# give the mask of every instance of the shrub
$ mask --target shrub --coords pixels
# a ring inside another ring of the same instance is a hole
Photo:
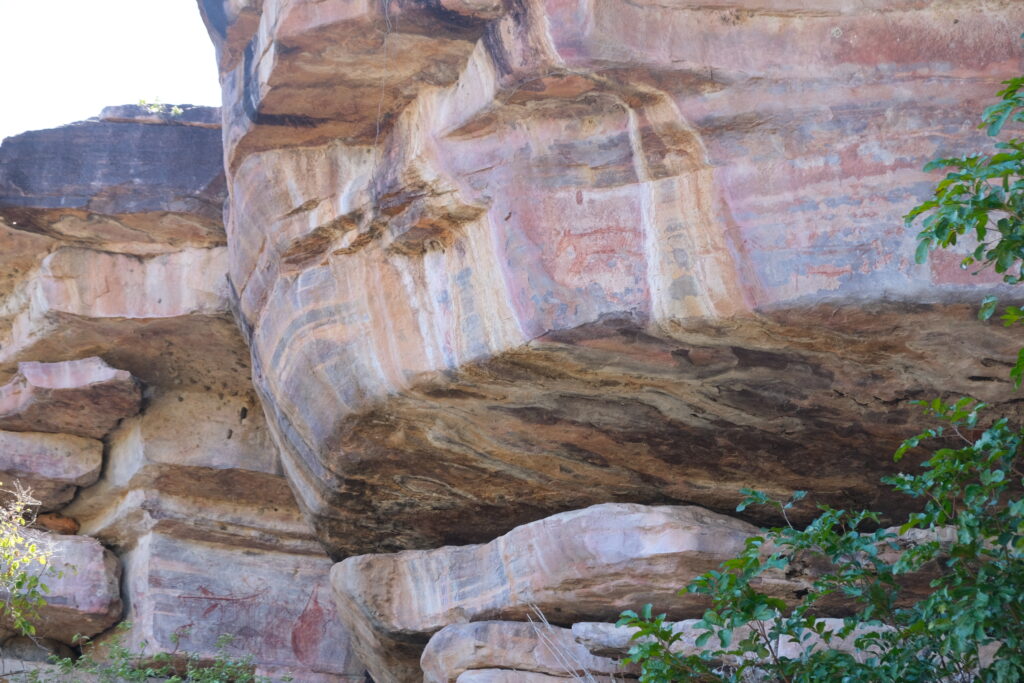
[[[880,522],[877,513],[820,508],[821,513],[805,530],[786,525],[747,540],[745,552],[691,582],[684,591],[707,596],[712,604],[698,623],[700,654],[684,655],[671,650],[680,637],[660,614],[624,612],[618,624],[639,628],[629,659],[642,665],[644,683],[690,680],[741,681],[752,673],[780,681],[1024,681],[1024,505],[1020,485],[1024,476],[1018,452],[1024,435],[1000,418],[972,441],[963,432],[976,429],[982,404],[963,400],[951,405],[936,401],[927,406],[944,424],[905,441],[897,456],[922,443],[948,437],[960,443],[936,450],[919,474],[902,474],[885,480],[898,492],[920,499],[924,506],[898,531],[946,529],[908,546],[890,529],[863,530]],[[816,580],[796,605],[757,591],[756,580],[768,571],[785,571],[795,563],[824,559],[829,569]],[[926,598],[905,605],[905,581],[935,562],[941,566]],[[820,617],[822,604],[840,599],[854,611],[837,629]],[[785,513],[804,492],[783,503],[757,492],[748,491],[739,511],[750,505],[772,505]],[[781,643],[806,643],[795,657],[781,654]],[[852,636],[859,654],[841,650],[833,645]],[[988,662],[982,656],[985,649],[996,650]]]
[[[925,530],[922,539],[906,545],[893,530],[880,529],[880,515],[872,511],[845,511],[820,505],[820,515],[803,530],[785,525],[748,540],[744,552],[692,581],[683,591],[707,596],[711,605],[698,622],[697,654],[672,651],[683,636],[648,604],[641,613],[624,611],[618,624],[637,628],[628,660],[642,665],[642,683],[690,680],[737,681],[751,679],[789,681],[1024,681],[1024,473],[1019,454],[1024,432],[1000,417],[978,435],[980,403],[965,398],[951,405],[937,399],[924,405],[943,424],[904,441],[895,457],[924,444],[938,447],[919,472],[883,479],[898,492],[921,500],[921,512],[913,514],[898,531]],[[917,261],[923,263],[931,249],[951,247],[966,236],[974,245],[961,267],[990,266],[1009,284],[1024,282],[1024,138],[1013,137],[995,143],[995,153],[936,159],[926,169],[951,168],[932,196],[905,216],[908,227],[921,218]],[[756,580],[768,571],[786,571],[797,561],[817,560],[828,567],[795,605],[765,594],[756,589]],[[1007,123],[1024,123],[1024,79],[1006,80],[998,103],[984,110],[981,123],[991,137],[1000,135]],[[748,489],[738,511],[755,504],[776,506],[783,516],[803,492],[784,503]],[[915,600],[905,595],[908,577],[922,576],[926,566],[933,569],[926,596]],[[853,613],[836,628],[821,618],[823,604],[844,602]],[[1007,326],[1024,320],[1023,309],[1008,305],[1001,317]],[[995,297],[984,298],[978,317],[989,319],[999,304]],[[1024,376],[1023,348],[1010,374],[1018,388]],[[839,647],[842,639],[852,639],[855,652]]]
[[[49,563],[54,550],[45,533],[28,529],[35,521],[35,510],[39,503],[31,497],[30,492],[16,483],[13,489],[0,489],[0,549],[0,607],[5,621],[21,634],[31,636],[37,631],[34,622],[38,620],[38,609],[44,602],[44,596],[50,590],[43,580],[48,575],[54,576],[58,575]]]

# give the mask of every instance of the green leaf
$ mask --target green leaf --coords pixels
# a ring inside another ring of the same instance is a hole
[[[978,314],[978,318],[981,320],[988,320],[995,311],[998,304],[998,297],[994,296],[987,296],[983,298]]]
[[[931,247],[931,240],[921,240],[919,243],[915,253],[915,262],[918,264],[923,264],[927,261],[928,253]]]

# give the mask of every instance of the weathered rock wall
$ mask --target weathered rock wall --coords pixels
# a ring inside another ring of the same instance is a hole
[[[54,583],[38,629],[45,642],[71,644],[76,632],[107,641],[109,629],[122,618],[133,625],[121,636],[129,647],[146,647],[149,653],[185,651],[212,658],[221,634],[234,636],[228,654],[255,654],[257,670],[268,676],[320,683],[362,678],[363,666],[355,659],[326,582],[331,563],[294,501],[251,385],[248,349],[234,319],[222,217],[225,190],[218,109],[188,108],[178,117],[135,107],[113,107],[95,120],[9,138],[0,147],[0,283],[0,416],[0,472],[31,487],[45,510],[59,511],[40,520],[76,535],[55,537],[54,546],[65,577]],[[3,649],[21,659],[20,639]]]
[[[1014,2],[827,2],[814,5],[766,0],[720,4],[527,1],[519,3],[201,2],[222,61],[229,269],[251,345],[256,386],[300,502],[333,555],[482,541],[550,513],[608,501],[696,503],[727,512],[741,488],[753,482],[777,492],[806,487],[833,504],[882,504],[877,476],[891,467],[887,455],[917,418],[908,401],[943,390],[1005,399],[1001,370],[1015,346],[1013,335],[972,321],[969,306],[992,282],[966,277],[948,257],[921,268],[912,263],[913,237],[900,220],[931,181],[919,168],[932,157],[973,148],[983,140],[973,121],[1000,81],[1020,70],[1022,6]],[[951,364],[942,350],[956,342],[971,345]],[[973,324],[979,333],[953,340]]]
[[[975,321],[973,301],[1000,288],[992,278],[967,276],[948,255],[914,266],[912,236],[900,219],[935,180],[919,169],[934,156],[958,154],[984,142],[974,122],[1001,80],[1022,71],[1024,6],[1013,0],[859,1],[729,0],[723,3],[532,0],[199,0],[199,9],[218,52],[223,109],[186,108],[182,114],[112,106],[97,119],[5,139],[0,155],[0,473],[32,483],[56,527],[79,534],[58,542],[90,569],[54,595],[42,636],[66,644],[75,630],[100,635],[124,614],[133,624],[127,641],[170,652],[184,628],[183,648],[209,656],[220,633],[236,635],[233,652],[255,654],[260,672],[318,683],[373,676],[376,681],[552,681],[582,670],[620,679],[621,634],[586,625],[651,600],[680,620],[699,615],[674,589],[729,555],[764,517],[728,518],[745,486],[780,495],[804,488],[815,502],[879,507],[896,519],[908,509],[877,484],[897,443],[920,424],[911,400],[943,392],[974,395],[1019,416],[1004,375],[1020,343],[1014,332]],[[783,597],[800,587],[791,576],[768,587]],[[555,624],[531,626],[535,605]]]

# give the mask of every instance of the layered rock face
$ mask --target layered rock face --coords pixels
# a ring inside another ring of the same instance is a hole
[[[236,636],[229,653],[252,653],[264,675],[321,683],[372,676],[375,681],[558,681],[585,673],[603,681],[636,676],[618,663],[627,634],[594,624],[651,601],[689,629],[703,605],[675,593],[688,579],[732,555],[768,516],[729,517],[746,486],[780,496],[810,490],[797,522],[814,513],[809,501],[880,508],[895,520],[910,508],[879,485],[895,445],[922,424],[913,400],[941,393],[972,394],[1019,418],[1005,375],[1020,343],[1015,332],[975,321],[973,302],[999,285],[963,274],[952,255],[916,267],[902,216],[934,182],[918,169],[934,156],[960,154],[984,142],[973,122],[1001,81],[1021,71],[1024,6],[1012,0],[885,1],[730,0],[724,3],[531,0],[199,0],[199,9],[217,50],[225,106],[167,111],[112,106],[94,120],[7,139],[0,156],[0,475],[32,484],[53,526],[81,532],[70,541],[90,571],[54,597],[43,636],[65,644],[75,629],[99,635],[125,613],[129,643],[169,652],[177,646],[210,657],[221,632]],[[802,590],[808,577],[779,575],[763,586],[785,599]]]
[[[819,501],[901,510],[878,489],[893,447],[919,420],[909,401],[944,391],[1005,400],[1004,368],[1016,346],[1014,334],[973,322],[970,302],[992,285],[963,275],[951,257],[913,265],[913,237],[900,220],[931,181],[919,168],[937,154],[956,154],[982,143],[973,121],[1000,81],[1020,69],[1019,2],[824,2],[809,11],[800,3],[754,0],[726,4],[533,0],[521,2],[208,2],[200,3],[222,62],[229,268],[252,349],[256,384],[289,477],[325,546],[335,555],[483,541],[544,515],[601,502],[694,503],[725,512],[752,482],[775,493],[810,487]]]
[[[185,651],[212,658],[221,635],[233,636],[228,655],[254,654],[257,671],[267,676],[319,683],[363,678],[363,666],[355,659],[326,582],[331,562],[300,513],[282,471],[251,384],[248,351],[233,317],[222,216],[225,195],[218,109],[188,108],[179,116],[132,107],[112,107],[95,120],[9,138],[0,147],[0,284],[0,442],[0,473],[31,488],[45,510],[60,511],[40,518],[43,525],[79,533],[53,539],[63,578],[54,584],[40,615],[39,635],[69,645],[76,633],[107,639],[106,631],[123,618],[133,626],[121,636],[129,647],[147,647],[147,653]],[[24,657],[19,640],[12,640],[7,656]]]

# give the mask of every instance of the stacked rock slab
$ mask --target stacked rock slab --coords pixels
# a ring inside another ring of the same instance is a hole
[[[377,682],[453,681],[470,669],[521,670],[552,676],[636,674],[619,663],[625,651],[612,651],[614,659],[589,661],[589,652],[577,646],[570,631],[552,626],[547,622],[568,625],[600,619],[613,620],[623,610],[651,603],[675,618],[698,617],[708,605],[701,595],[678,595],[682,584],[742,552],[746,539],[758,532],[751,524],[694,507],[606,504],[556,515],[515,529],[488,544],[351,557],[336,565],[330,575],[342,616],[352,634],[358,654]],[[810,585],[811,574],[769,572],[759,580],[758,589],[792,603]]]
[[[487,544],[350,557],[335,566],[330,576],[342,617],[354,638],[356,651],[379,683],[459,681],[470,670],[489,670],[499,681],[518,671],[552,677],[573,678],[585,675],[634,678],[638,671],[622,662],[632,644],[633,630],[613,624],[622,611],[649,605],[679,622],[674,625],[682,637],[673,647],[685,655],[699,653],[697,620],[709,605],[708,597],[679,591],[693,579],[741,553],[757,529],[744,521],[691,506],[645,506],[633,504],[605,504],[552,516],[517,528]],[[825,560],[803,556],[783,570],[767,570],[751,583],[756,590],[795,606],[821,576],[834,570]],[[949,541],[950,529],[934,531],[910,530],[895,543],[879,545],[879,556],[895,563],[898,554],[920,543]],[[929,595],[937,566],[926,565],[902,578],[899,606]],[[816,602],[817,615],[850,616],[852,603],[847,597],[837,593]],[[833,649],[855,651],[856,634],[826,643]],[[798,657],[802,643],[786,640],[777,644],[787,657]],[[767,543],[760,550],[765,557],[779,550]],[[803,646],[826,647],[820,639],[803,642]],[[887,530],[894,537],[900,534],[896,527]],[[829,619],[831,627],[842,619]]]
[[[895,520],[908,510],[878,480],[895,469],[890,452],[922,423],[911,401],[943,392],[976,395],[1019,417],[1004,375],[1020,342],[1017,334],[975,321],[973,301],[999,288],[993,279],[965,277],[955,257],[937,255],[926,267],[913,264],[914,239],[901,220],[934,181],[919,169],[935,156],[960,154],[984,142],[973,122],[1003,80],[1021,71],[1020,2],[825,1],[813,8],[784,0],[740,0],[724,3],[398,0],[380,3],[201,0],[200,6],[219,56],[224,94],[229,270],[252,355],[255,385],[299,502],[332,555],[351,556],[333,570],[332,583],[360,655],[377,681],[418,681],[422,648],[450,628],[473,641],[473,622],[522,624],[534,602],[558,625],[662,600],[681,618],[695,615],[672,594],[688,577],[728,556],[749,528],[723,534],[711,553],[663,578],[624,532],[596,546],[621,549],[621,561],[583,562],[571,550],[593,538],[584,530],[541,532],[536,519],[558,530],[563,512],[598,503],[693,503],[718,512],[732,511],[746,486],[782,497],[804,488],[815,502],[879,508]],[[514,675],[496,653],[467,668],[428,666],[438,680],[502,680]],[[606,510],[594,527],[636,528],[627,507]],[[555,675],[529,665],[518,680]],[[459,651],[460,637],[451,636],[435,652]],[[810,505],[794,512],[797,522],[814,514]],[[508,539],[537,535],[511,551]],[[747,521],[776,521],[749,511]]]
[[[83,550],[68,559],[79,566],[70,586],[51,595],[40,634],[69,644],[76,631],[99,638],[123,616],[133,626],[121,636],[128,647],[147,646],[149,652],[188,651],[206,659],[215,655],[220,635],[234,636],[228,655],[254,654],[257,671],[270,677],[324,683],[362,677],[364,667],[353,657],[326,582],[331,563],[300,514],[265,429],[262,411],[252,393],[247,348],[234,320],[222,220],[224,184],[218,110],[186,107],[181,115],[135,107],[111,107],[99,119],[9,138],[0,147],[0,215],[4,274],[0,318],[0,377],[0,438],[5,446],[0,470],[32,485],[82,535],[58,538],[58,545],[93,547],[107,573],[91,570],[94,562]],[[7,246],[22,250],[23,258],[8,257]],[[105,579],[104,590],[87,584]]]
[[[964,275],[953,256],[914,265],[914,237],[901,220],[932,180],[919,169],[935,155],[957,155],[984,142],[973,122],[1003,80],[1020,70],[1023,6],[1016,2],[822,1],[813,11],[785,0],[741,0],[727,3],[528,0],[504,5],[493,2],[204,1],[200,4],[220,57],[228,192],[228,267],[250,341],[256,385],[289,478],[324,545],[336,556],[483,541],[549,514],[603,502],[692,503],[723,512],[733,509],[741,489],[755,483],[776,494],[808,488],[819,502],[905,512],[877,481],[894,467],[888,454],[920,422],[911,400],[945,391],[1007,402],[1005,370],[1018,344],[1017,335],[973,320],[973,302],[997,285]]]
[[[674,595],[686,579],[732,555],[761,518],[727,519],[744,486],[782,495],[805,488],[809,501],[880,508],[895,518],[907,510],[878,484],[895,444],[920,424],[912,400],[943,392],[977,395],[1008,415],[1021,413],[1003,380],[1020,340],[1014,332],[975,321],[973,301],[999,288],[992,280],[966,277],[951,256],[916,267],[901,216],[926,193],[932,179],[918,170],[929,159],[975,149],[984,137],[972,124],[1000,81],[1021,71],[1024,6],[1013,0],[822,0],[812,10],[789,0],[570,3],[562,0],[199,0],[199,8],[217,50],[224,110],[108,108],[99,119],[9,138],[0,148],[0,365],[11,454],[4,472],[35,478],[50,502],[121,556],[131,641],[168,651],[181,628],[193,629],[182,646],[209,655],[221,630],[236,635],[235,652],[253,652],[264,672],[316,682],[362,676],[361,657],[376,680],[542,681],[569,676],[539,650],[543,635],[573,649],[563,628],[654,600],[683,620],[700,607]],[[62,402],[66,386],[33,378],[34,364],[82,363],[95,356],[145,386],[143,411],[81,426],[32,408]],[[783,596],[800,588],[784,576],[767,588]],[[556,627],[529,625],[536,606]],[[599,676],[616,674],[609,663],[589,660]],[[95,462],[100,437],[106,460],[97,481]],[[50,466],[61,453],[74,453],[63,471]]]
[[[465,683],[466,672],[477,672],[472,681],[514,679],[525,673],[560,680],[579,678],[612,681],[626,677],[635,678],[637,672],[615,660],[594,655],[575,640],[573,631],[540,623],[483,621],[448,626],[432,637],[422,657],[423,683]],[[487,678],[480,678],[482,670],[488,672]]]

